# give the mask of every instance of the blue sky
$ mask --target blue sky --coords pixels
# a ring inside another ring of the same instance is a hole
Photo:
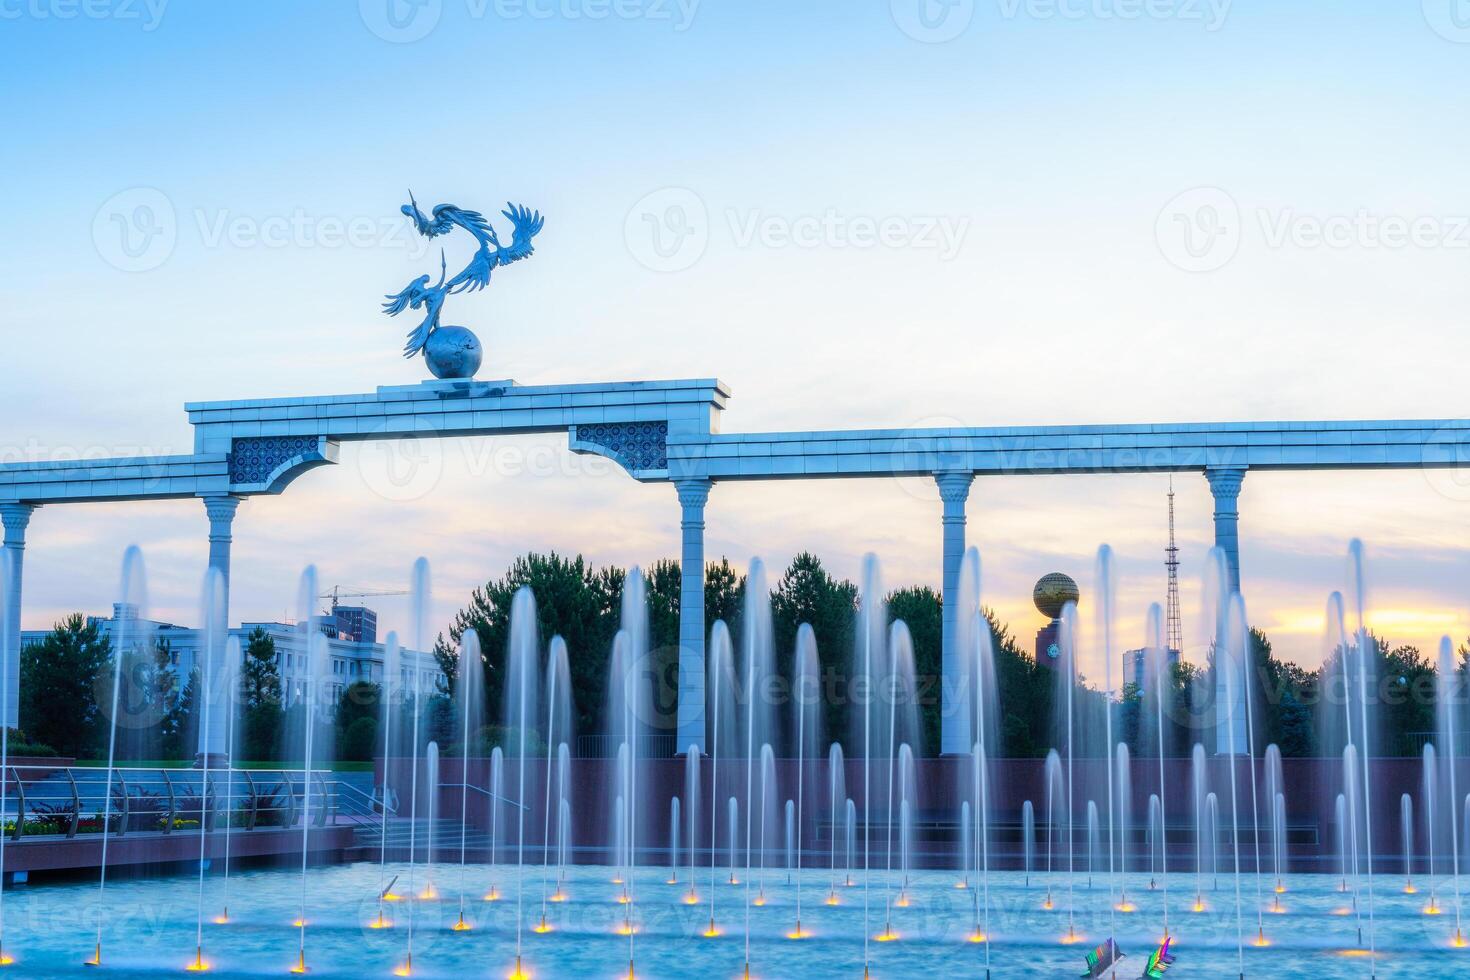
[[[734,391],[726,431],[792,428],[1463,415],[1467,309],[1470,14],[1459,0],[1396,3],[1163,0],[760,2],[724,0],[339,0],[331,3],[0,0],[0,83],[9,96],[0,158],[10,189],[0,261],[9,272],[0,454],[7,459],[74,453],[188,452],[184,400],[360,391],[419,380],[423,365],[397,357],[406,324],[379,315],[377,301],[435,264],[397,215],[405,194],[489,210],[512,198],[549,216],[535,256],[449,308],[487,344],[486,376],[537,382],[720,376]],[[267,619],[292,604],[294,573],[313,560],[327,582],[394,588],[420,553],[433,560],[441,615],[525,549],[579,550],[598,562],[647,562],[677,551],[674,494],[568,456],[559,438],[444,443],[409,488],[387,480],[389,446],[345,446],[342,467],[309,475],[282,498],[247,501],[237,522],[235,612]],[[1347,540],[1365,538],[1380,631],[1430,650],[1441,632],[1470,633],[1470,489],[1463,481],[1409,473],[1251,475],[1242,498],[1244,570],[1253,615],[1287,653],[1310,662],[1326,593],[1341,586]],[[969,503],[971,537],[984,551],[987,600],[1029,634],[1029,584],[1055,567],[1087,580],[1098,543],[1119,552],[1125,633],[1162,594],[1165,480],[1149,477],[978,480]],[[890,582],[938,582],[938,496],[920,483],[887,482],[716,487],[709,509],[710,553],[782,563],[807,548],[854,577],[863,551],[882,554]],[[44,509],[31,524],[26,626],[110,604],[122,548],[137,541],[149,556],[155,613],[190,622],[205,551],[203,508],[182,502]],[[1177,480],[1186,581],[1196,576],[1209,540],[1210,498],[1200,477]],[[142,202],[165,236],[121,237]],[[865,245],[859,229],[886,222],[891,242]],[[674,237],[675,205],[697,234]],[[403,610],[381,601],[389,626]]]

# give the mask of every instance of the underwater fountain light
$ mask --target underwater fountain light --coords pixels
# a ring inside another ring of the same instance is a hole
[[[196,947],[196,955],[195,960],[188,964],[185,968],[187,972],[203,972],[208,971],[211,967],[209,963],[202,958],[202,947]]]
[[[715,938],[721,935],[721,932],[715,924],[713,920],[711,920],[707,928],[702,934],[705,938]]]
[[[304,955],[304,950],[298,951],[298,960],[296,964],[291,967],[290,972],[293,974],[305,974],[310,971],[305,962]]]
[[[452,927],[452,931],[459,932],[464,932],[471,931],[472,927],[469,923],[465,921],[462,913]]]
[[[387,918],[380,909],[378,915],[367,925],[371,929],[378,930],[391,928],[393,924],[392,920]]]
[[[501,896],[497,889],[493,888],[483,896],[483,901],[488,902],[494,902],[500,900]]]
[[[804,929],[798,919],[794,929],[786,934],[786,938],[793,940],[802,940],[808,938],[812,935],[809,931]]]
[[[891,928],[891,925],[885,927],[884,931],[874,936],[875,941],[880,942],[891,942],[896,941],[900,938],[898,933]]]
[[[982,931],[977,929],[969,934],[966,938],[966,941],[973,944],[981,944],[987,942],[988,938],[986,934]]]
[[[836,906],[840,904],[840,901],[835,892],[831,892],[825,901],[825,904],[829,906]]]
[[[553,927],[548,922],[544,914],[538,924],[534,926],[532,931],[538,934],[545,934],[553,931]]]
[[[518,955],[516,959],[515,967],[508,976],[508,980],[529,980],[530,976],[523,968],[521,957]]]
[[[690,891],[683,897],[683,903],[687,905],[695,905],[699,903],[698,895],[694,892]]]
[[[555,903],[565,902],[567,898],[566,893],[560,889],[559,889],[547,898],[549,901]]]

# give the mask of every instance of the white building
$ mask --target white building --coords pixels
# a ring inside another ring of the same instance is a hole
[[[334,705],[346,687],[360,680],[383,684],[385,647],[383,643],[341,639],[335,620],[327,616],[320,621],[321,631],[328,636],[328,648],[331,661],[328,676],[329,703]],[[194,669],[202,639],[199,629],[157,621],[138,619],[136,608],[114,603],[112,617],[88,617],[104,638],[111,639],[124,621],[132,629],[168,645],[172,666],[185,678]],[[288,703],[299,699],[308,679],[304,624],[268,623],[244,623],[230,632],[244,651],[254,630],[261,629],[273,639],[283,692]],[[431,652],[399,651],[399,676],[393,687],[394,697],[414,689],[415,679],[420,693],[431,694],[439,689],[444,676]],[[22,648],[42,642],[50,630],[30,630],[22,633]]]

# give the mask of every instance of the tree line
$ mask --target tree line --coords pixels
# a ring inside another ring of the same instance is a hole
[[[423,734],[453,753],[461,742],[455,702],[460,640],[473,630],[483,657],[487,727],[474,736],[472,752],[510,746],[516,735],[501,728],[512,596],[523,586],[533,591],[541,643],[558,634],[567,642],[575,731],[583,735],[605,731],[610,651],[619,628],[626,569],[594,566],[580,556],[530,553],[516,558],[506,573],[476,589],[436,641],[434,654],[447,680],[418,705]],[[96,759],[107,755],[114,650],[95,625],[77,613],[21,652],[21,730],[12,733],[12,749]],[[1085,676],[1074,691],[1079,727],[1096,729],[1107,711],[1114,712],[1115,736],[1145,757],[1158,753],[1158,715],[1163,714],[1165,755],[1186,756],[1196,740],[1212,746],[1215,703],[1214,657],[1202,664],[1174,663],[1166,673],[1164,712],[1145,687],[1125,683],[1110,703]],[[802,552],[769,587],[776,674],[791,678],[797,630],[803,622],[814,627],[823,687],[850,690],[860,588],[831,574],[816,556]],[[1328,738],[1343,710],[1333,688],[1341,673],[1342,651],[1335,651],[1314,671],[1276,657],[1266,634],[1253,629],[1250,644],[1256,746],[1276,743],[1284,756],[1312,756],[1337,750]],[[119,759],[192,759],[197,745],[197,670],[182,678],[165,643],[123,653],[118,748]],[[995,654],[998,757],[1037,758],[1059,744],[1057,672],[1037,660],[991,610],[984,611]],[[259,628],[246,638],[236,692],[236,757],[253,763],[297,760],[305,706],[284,694],[274,639]],[[1375,713],[1383,724],[1376,755],[1413,755],[1435,725],[1437,667],[1411,645],[1392,646],[1375,636]],[[885,596],[889,618],[906,622],[912,639],[919,734],[916,755],[937,754],[942,720],[942,598],[927,585],[894,589]],[[680,569],[678,562],[663,560],[646,569],[654,729],[676,730]],[[346,686],[336,704],[319,713],[323,739],[341,761],[369,760],[382,751],[382,688],[369,680]],[[705,569],[705,623],[724,620],[739,637],[748,581],[723,558]],[[853,750],[853,707],[848,699],[828,697],[823,700],[827,737]],[[395,695],[393,729],[404,739],[412,726],[413,706]],[[1470,650],[1461,645],[1456,666],[1463,677]],[[1099,753],[1095,739],[1078,752]]]

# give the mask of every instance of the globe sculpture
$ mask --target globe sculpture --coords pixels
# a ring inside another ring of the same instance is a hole
[[[430,372],[440,380],[472,378],[482,363],[483,351],[478,337],[466,327],[444,325],[432,332],[424,346],[423,353]]]
[[[1076,582],[1066,574],[1054,572],[1042,577],[1036,584],[1033,591],[1033,600],[1037,609],[1050,620],[1058,619],[1064,606],[1069,602],[1076,604],[1081,596]]]

